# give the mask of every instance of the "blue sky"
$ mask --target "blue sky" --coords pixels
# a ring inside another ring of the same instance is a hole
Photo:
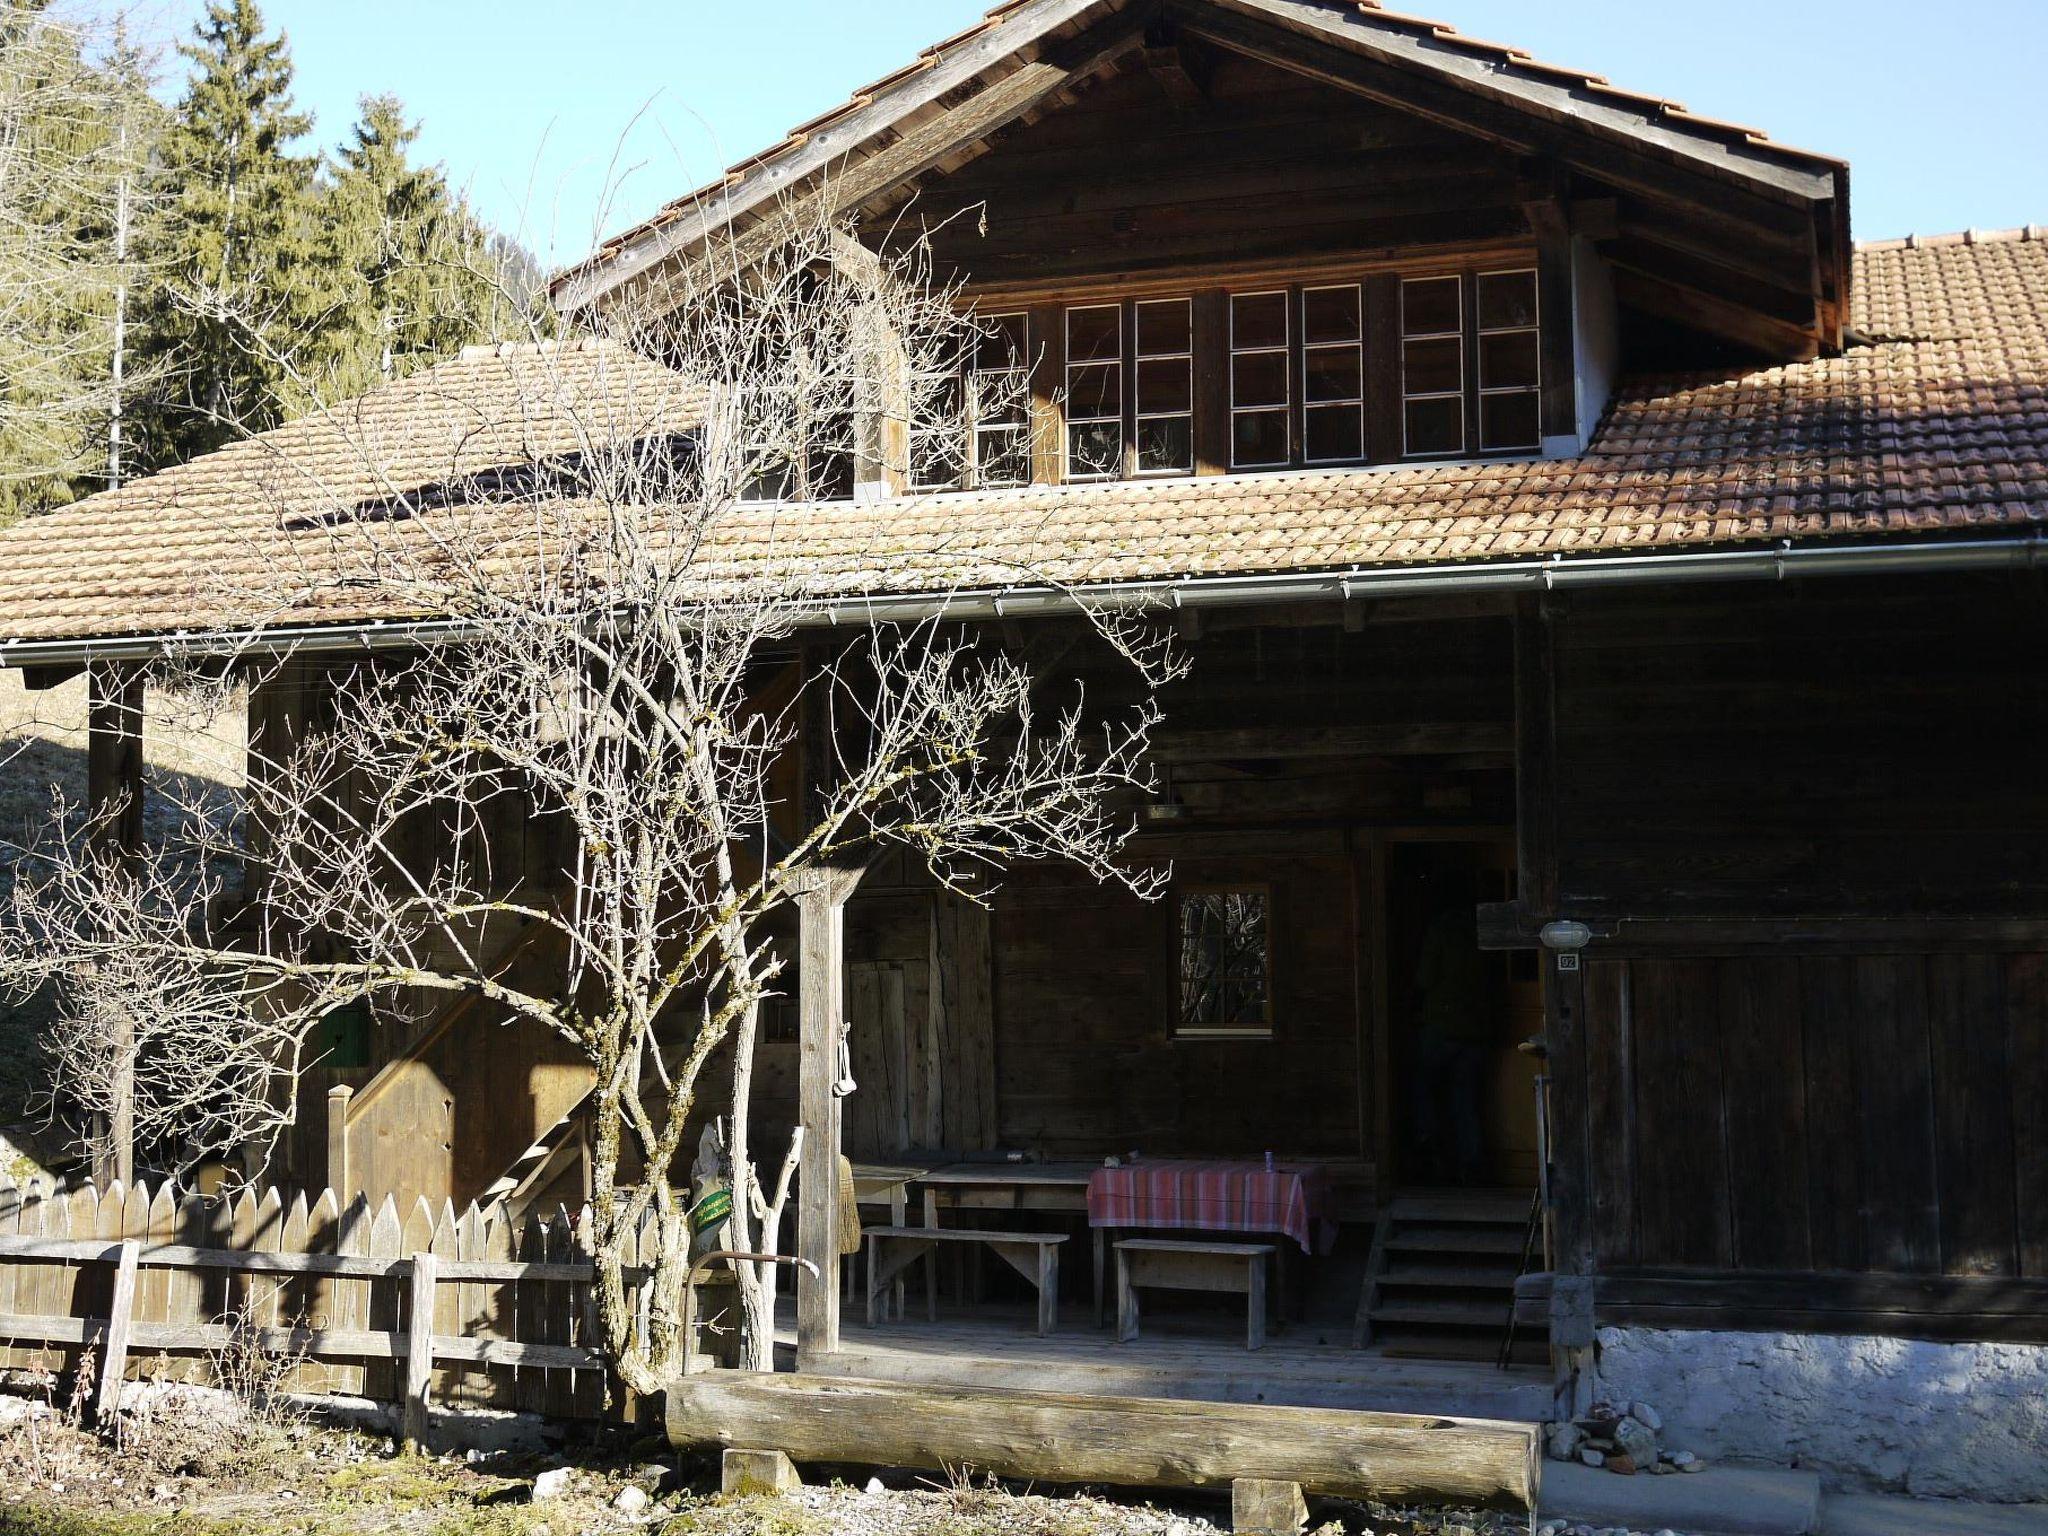
[[[393,90],[424,125],[423,144],[494,222],[517,231],[551,265],[581,255],[596,230],[622,227],[980,16],[985,0],[373,0],[265,0],[267,19],[291,34],[302,105],[316,112],[321,141],[343,137],[360,93]],[[1851,159],[1856,233],[1861,239],[2048,221],[2048,179],[2039,70],[2048,53],[2048,0],[1747,0],[1408,0],[1407,8],[1713,115],[1765,128],[1777,139]],[[156,0],[163,31],[198,10],[198,0]]]

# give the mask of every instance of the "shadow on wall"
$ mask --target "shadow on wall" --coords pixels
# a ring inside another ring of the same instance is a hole
[[[1647,1400],[1663,1413],[1669,1443],[1714,1458],[1737,1458],[1813,1469],[1834,1487],[1868,1483],[1918,1496],[2005,1502],[2048,1502],[2048,1345],[1951,1343],[1876,1337],[1602,1328],[1599,1333],[1601,1394],[1613,1401]]]

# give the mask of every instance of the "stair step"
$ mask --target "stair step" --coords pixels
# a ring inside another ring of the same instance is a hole
[[[1388,1251],[1493,1254],[1518,1261],[1524,1247],[1523,1233],[1518,1229],[1475,1227],[1414,1226],[1399,1228],[1390,1233],[1384,1245]]]
[[[1470,1302],[1433,1301],[1416,1298],[1385,1305],[1376,1304],[1370,1314],[1373,1325],[1391,1324],[1454,1329],[1487,1329],[1497,1334],[1506,1331],[1511,1307]]]
[[[1512,1298],[1517,1273],[1510,1267],[1484,1268],[1440,1266],[1401,1266],[1386,1269],[1376,1279],[1381,1288],[1406,1287],[1448,1288],[1493,1291]]]
[[[1490,1364],[1498,1361],[1499,1337],[1476,1334],[1436,1335],[1425,1338],[1408,1337],[1395,1333],[1375,1340],[1379,1355],[1392,1359],[1425,1359],[1482,1361]],[[1525,1334],[1518,1334],[1509,1363],[1524,1365],[1542,1365],[1548,1362],[1547,1346],[1540,1337],[1532,1340]]]
[[[1532,1203],[1532,1196],[1508,1195],[1453,1195],[1396,1196],[1391,1205],[1391,1214],[1396,1223],[1411,1222],[1526,1226]]]

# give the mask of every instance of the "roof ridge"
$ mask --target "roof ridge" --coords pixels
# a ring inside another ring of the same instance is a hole
[[[583,353],[601,351],[614,344],[609,338],[589,336],[520,341],[503,341],[468,344],[461,348],[456,360],[466,363],[498,358],[543,356],[558,353]]]
[[[1873,253],[1930,248],[1941,248],[2019,242],[2048,242],[2048,225],[2029,224],[2021,227],[1998,229],[1972,229],[1926,236],[1915,234],[1899,238],[1857,243],[1856,250],[1860,253]]]

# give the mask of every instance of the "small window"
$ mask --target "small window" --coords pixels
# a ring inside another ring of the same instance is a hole
[[[1365,398],[1362,289],[1356,284],[1304,289],[1302,296],[1303,376],[1303,458],[1309,464],[1353,462],[1365,457]]]
[[[1189,299],[1142,301],[1135,305],[1135,396],[1136,464],[1139,475],[1191,474],[1193,467],[1193,372],[1192,305]]]
[[[1119,304],[1068,309],[1066,316],[1067,476],[1070,480],[1101,480],[1120,475],[1123,461],[1122,336],[1123,309]]]
[[[1540,409],[1540,328],[1537,275],[1534,270],[1481,273],[1477,279],[1477,302],[1480,414],[1480,447],[1489,452],[1539,449],[1541,442]]]
[[[956,358],[951,364],[914,380],[909,468],[911,489],[922,491],[954,490],[966,482],[971,439],[965,372]]]
[[[357,1070],[370,1066],[371,1015],[367,1003],[357,1002],[332,1009],[319,1021],[313,1057],[318,1066],[335,1070]]]
[[[1466,451],[1464,368],[1463,280],[1455,276],[1404,280],[1402,284],[1402,376],[1404,451],[1408,456],[1446,456]]]
[[[1285,467],[1291,460],[1290,426],[1292,407],[1290,352],[1289,295],[1283,290],[1231,296],[1231,463],[1237,469]]]
[[[1272,1033],[1270,891],[1260,886],[1183,891],[1179,898],[1177,943],[1178,989],[1175,1035],[1186,1038],[1258,1038]]]

